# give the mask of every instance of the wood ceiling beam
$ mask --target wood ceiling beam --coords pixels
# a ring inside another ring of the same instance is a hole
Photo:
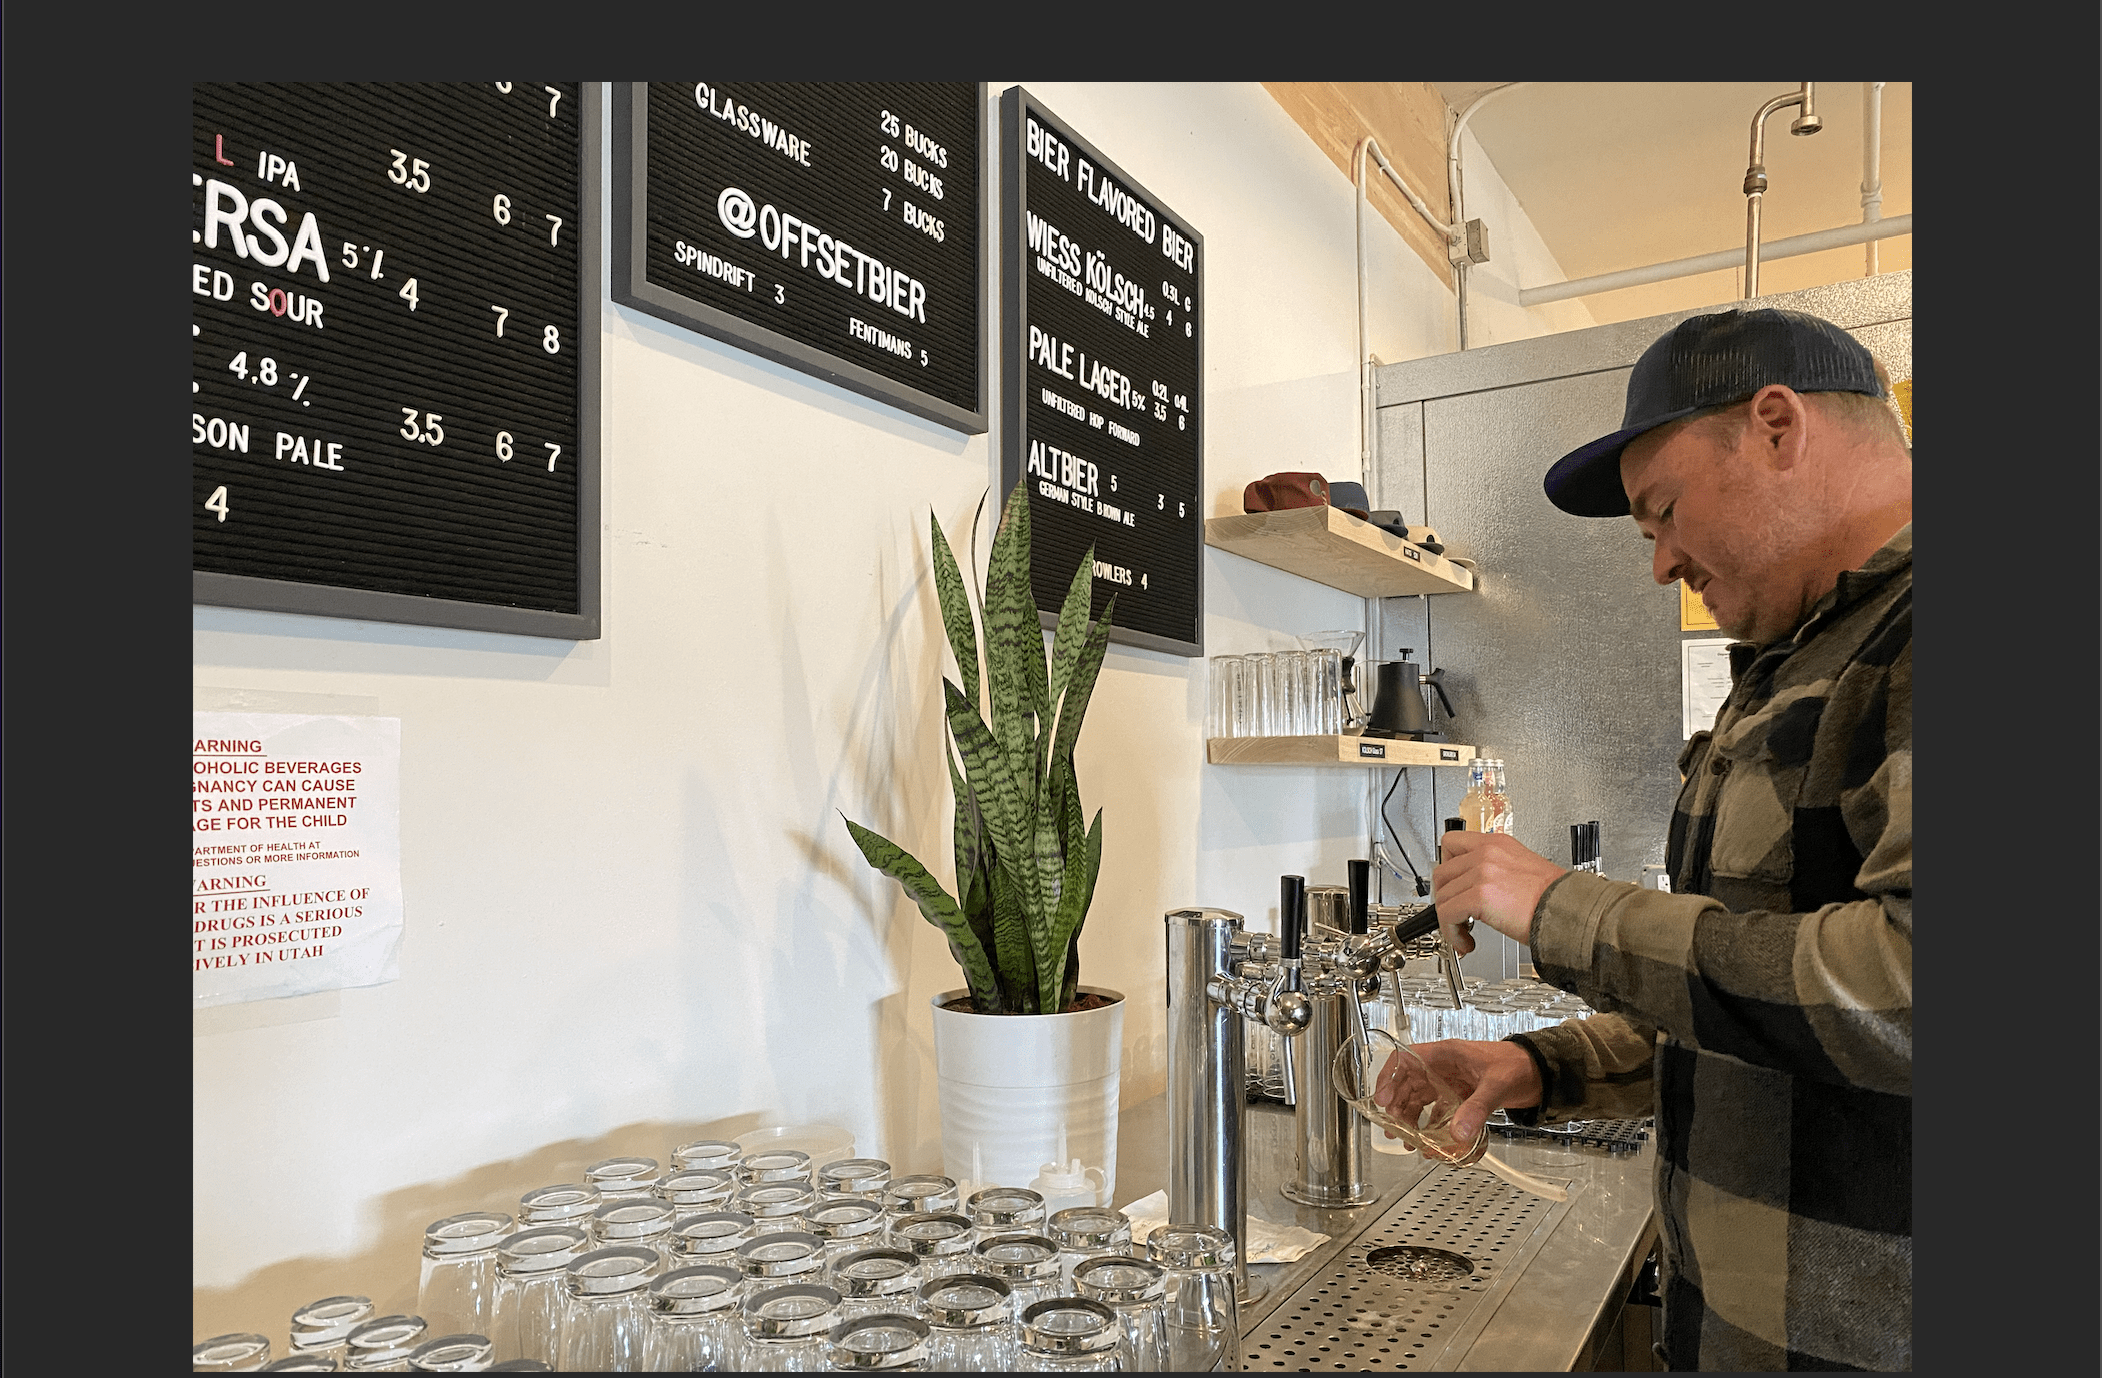
[[[1445,165],[1446,102],[1428,82],[1262,82],[1264,87],[1349,181],[1356,145],[1370,133],[1395,167],[1439,218],[1451,219]],[[1374,166],[1368,179],[1368,200],[1449,289],[1454,279],[1444,240]]]

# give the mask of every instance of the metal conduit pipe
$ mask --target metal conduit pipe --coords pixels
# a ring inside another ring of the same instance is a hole
[[[1455,120],[1448,139],[1447,164],[1449,204],[1453,225],[1465,226],[1463,174],[1461,160],[1461,136],[1473,114],[1491,99],[1532,83],[1524,82],[1509,82],[1485,92],[1475,98]],[[1462,352],[1469,347],[1468,316],[1468,280],[1473,265],[1463,256],[1454,260],[1456,301],[1458,317],[1458,347]]]
[[[1733,249],[1522,290],[1517,297],[1522,308],[1672,279],[1735,268],[1744,263],[1744,251]],[[1761,257],[1779,259],[1913,233],[1913,214],[1909,214],[1843,226],[1774,241],[1762,246]]]
[[[1369,311],[1365,221],[1367,202],[1367,158],[1369,154],[1420,215],[1450,243],[1455,233],[1454,226],[1439,219],[1393,167],[1369,134],[1355,148],[1353,160],[1355,203],[1358,338],[1357,353],[1360,388],[1360,480],[1370,495],[1373,487],[1371,446],[1373,430],[1371,362],[1369,348]]]
[[[1864,136],[1863,160],[1864,168],[1861,190],[1861,202],[1864,224],[1881,219],[1880,130],[1882,97],[1886,82],[1863,82]],[[1865,246],[1865,276],[1875,276],[1879,271],[1877,243],[1871,239]]]
[[[1743,299],[1750,300],[1758,296],[1758,272],[1760,260],[1760,225],[1763,197],[1768,185],[1764,163],[1766,120],[1779,109],[1800,105],[1800,113],[1790,126],[1790,134],[1798,136],[1811,136],[1823,129],[1822,120],[1814,112],[1814,82],[1802,82],[1799,91],[1768,100],[1753,117],[1750,130],[1750,158],[1742,189],[1747,198],[1747,232],[1744,262]]]

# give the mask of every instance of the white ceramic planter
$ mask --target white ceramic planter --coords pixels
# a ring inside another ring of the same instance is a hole
[[[1065,1131],[1068,1156],[1104,1173],[1100,1204],[1112,1200],[1115,1178],[1123,996],[1119,992],[1083,985],[1078,991],[1105,996],[1114,1002],[1098,1009],[1054,1015],[998,1016],[949,1011],[943,1003],[969,993],[961,988],[932,997],[944,1172],[961,1183],[975,1180],[980,1185],[1026,1186],[1057,1154],[1061,1125]]]

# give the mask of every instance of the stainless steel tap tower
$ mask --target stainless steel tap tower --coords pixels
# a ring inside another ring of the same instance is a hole
[[[1352,860],[1350,868],[1349,933],[1302,931],[1302,977],[1313,1011],[1306,1032],[1290,1045],[1297,1094],[1295,1104],[1296,1153],[1294,1179],[1280,1186],[1282,1195],[1301,1204],[1327,1209],[1363,1205],[1374,1199],[1365,1175],[1370,1148],[1369,1126],[1335,1090],[1330,1069],[1344,1042],[1365,1030],[1359,987],[1368,977],[1377,984],[1377,961],[1358,961],[1360,945],[1353,946],[1352,937],[1367,935],[1369,862]]]
[[[1295,1180],[1280,1188],[1292,1200],[1323,1207],[1358,1205],[1368,1199],[1363,1175],[1370,1131],[1334,1090],[1330,1067],[1343,1042],[1366,1026],[1359,996],[1412,957],[1437,954],[1436,915],[1428,906],[1376,907],[1382,929],[1370,932],[1369,862],[1351,861],[1349,931],[1308,938],[1304,877],[1280,877],[1280,937],[1242,932],[1242,915],[1216,908],[1178,909],[1165,915],[1168,1028],[1168,1207],[1170,1222],[1212,1225],[1230,1232],[1236,1243],[1235,1282],[1242,1300],[1251,1297],[1242,1170],[1246,1095],[1244,1020],[1258,1021],[1283,1036],[1298,1068],[1295,1122],[1297,1145]]]
[[[1275,956],[1267,935],[1245,935],[1240,914],[1218,909],[1183,909],[1167,913],[1168,1098],[1168,1215],[1171,1222],[1211,1225],[1229,1231],[1235,1242],[1235,1288],[1243,1301],[1253,1296],[1247,1271],[1246,1212],[1242,1178],[1245,1107],[1245,1018],[1262,1022],[1291,1041],[1306,1027],[1313,1011],[1300,987],[1299,934],[1288,906]]]

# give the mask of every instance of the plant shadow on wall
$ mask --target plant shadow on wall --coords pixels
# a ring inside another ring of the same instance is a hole
[[[1108,1002],[1078,992],[1078,942],[1100,869],[1101,810],[1090,825],[1084,818],[1073,761],[1074,745],[1106,652],[1115,595],[1097,622],[1088,622],[1094,559],[1090,548],[1072,579],[1053,637],[1048,666],[1031,586],[1027,484],[1015,485],[992,544],[980,605],[984,622],[983,654],[964,579],[938,521],[930,514],[935,581],[947,637],[967,689],[944,677],[945,761],[955,795],[953,896],[912,853],[849,819],[845,825],[869,864],[898,881],[930,924],[942,931],[964,976],[973,1013],[1002,1015],[1058,1013]]]

